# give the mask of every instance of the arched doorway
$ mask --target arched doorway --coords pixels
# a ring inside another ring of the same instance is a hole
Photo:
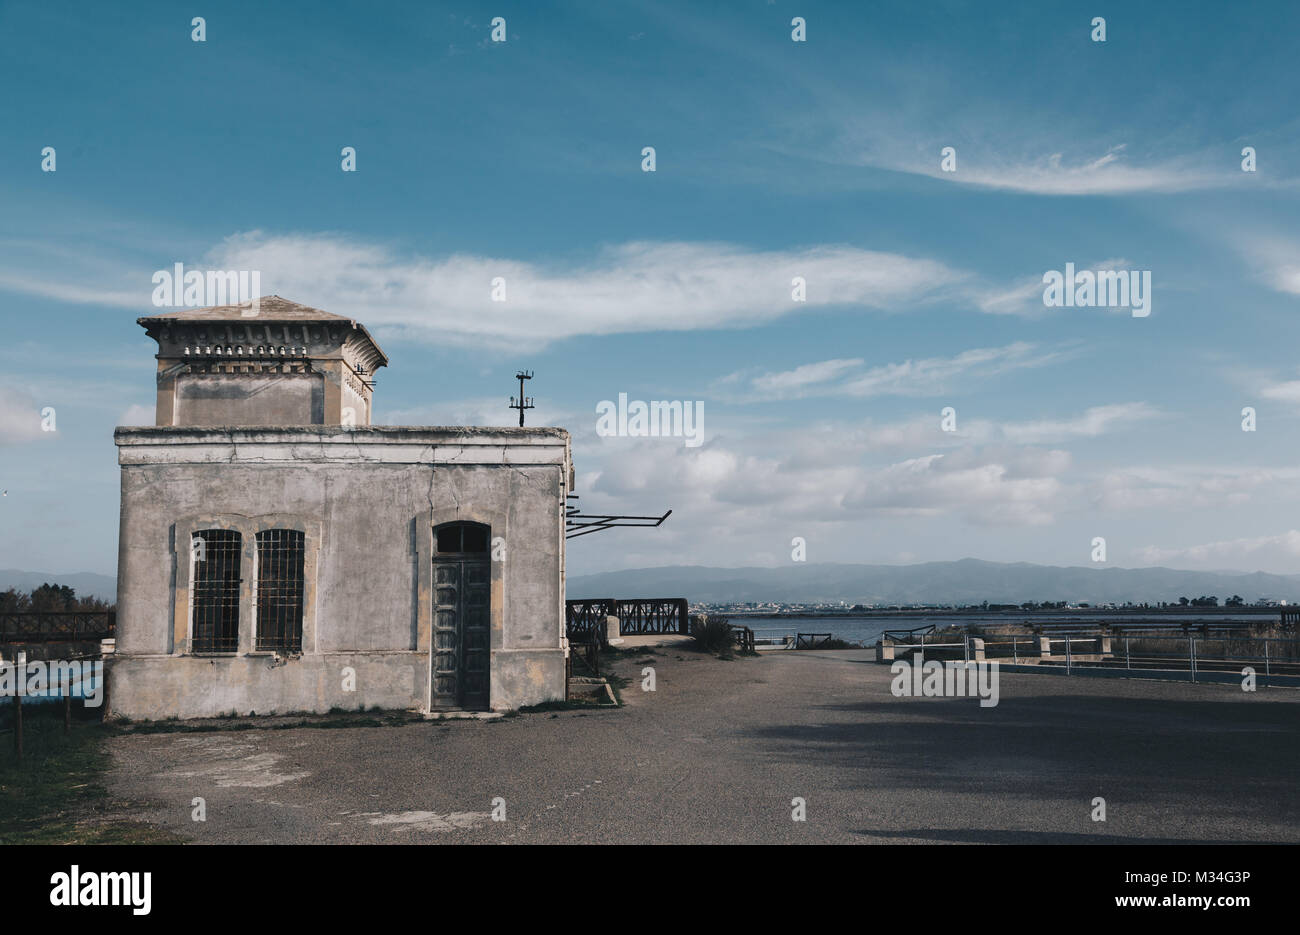
[[[491,571],[490,554],[490,526],[471,522],[455,522],[434,528],[434,598],[431,692],[430,706],[435,709],[457,708],[485,710],[489,707],[490,616]]]

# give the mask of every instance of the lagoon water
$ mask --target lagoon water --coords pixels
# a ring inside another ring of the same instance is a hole
[[[732,622],[749,626],[759,639],[806,633],[829,633],[838,639],[872,645],[885,630],[903,630],[934,625],[938,628],[950,626],[991,626],[1036,623],[1075,623],[1084,626],[1106,623],[1150,622],[1154,625],[1165,626],[1183,623],[1216,622],[1257,622],[1264,624],[1277,618],[1274,610],[1272,614],[1254,613],[1167,613],[1116,612],[1077,614],[1055,613],[1025,614],[991,614],[923,613],[865,617],[841,616],[754,616],[741,613],[721,614]]]
[[[775,618],[746,616],[741,614],[725,615],[731,622],[748,626],[754,631],[758,639],[773,638],[800,633],[829,633],[838,639],[872,645],[885,629],[908,629],[918,626],[925,626],[938,620],[909,618],[901,620],[877,618],[784,616]]]

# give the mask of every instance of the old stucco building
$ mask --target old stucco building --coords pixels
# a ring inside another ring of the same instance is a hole
[[[564,503],[572,482],[569,434],[556,428],[395,427],[370,425],[374,372],[389,361],[364,327],[351,319],[267,296],[254,316],[239,306],[176,310],[138,320],[158,345],[156,427],[119,427],[115,434],[121,472],[117,655],[111,665],[110,713],[134,719],[356,709],[503,710],[565,697],[564,625]]]

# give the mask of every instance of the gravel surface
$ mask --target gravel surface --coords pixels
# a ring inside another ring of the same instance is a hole
[[[1250,694],[1225,686],[1002,673],[1000,704],[983,709],[976,699],[894,698],[889,670],[862,652],[780,652],[725,662],[673,646],[627,655],[615,669],[629,679],[623,709],[522,714],[495,721],[418,722],[395,727],[313,728],[124,735],[109,740],[115,766],[108,780],[116,814],[162,825],[198,843],[576,843],[1299,842],[1300,690],[1276,689]],[[644,664],[655,667],[656,692],[639,688]],[[1106,822],[1090,820],[1096,796],[1106,799]],[[206,822],[191,820],[195,796],[206,801]],[[796,796],[806,803],[806,821],[791,820]],[[495,799],[504,800],[505,821],[491,820]]]

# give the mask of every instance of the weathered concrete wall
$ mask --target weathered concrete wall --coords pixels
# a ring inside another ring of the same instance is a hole
[[[433,528],[448,521],[486,523],[495,542],[492,566],[491,707],[500,710],[564,697],[563,507],[570,474],[568,434],[557,429],[285,428],[164,428],[119,429],[116,436],[123,475],[118,604],[118,656],[110,703],[114,713],[132,717],[190,716],[252,710],[264,713],[362,706],[427,708],[432,601]],[[229,528],[243,533],[245,580],[251,577],[255,530],[274,526],[303,529],[308,547],[302,657],[273,666],[274,656],[252,653],[253,609],[250,590],[241,603],[239,655],[189,655],[190,535],[203,528]],[[364,656],[373,668],[374,683],[358,669],[356,692],[341,701],[337,660]]]
[[[563,700],[565,696],[565,651],[558,649],[540,651],[532,649],[493,651],[491,666],[491,690],[493,710],[508,710],[555,700]],[[509,703],[499,703],[497,699],[509,699]]]
[[[428,655],[409,651],[396,653],[305,654],[301,657],[278,660],[270,655],[157,657],[121,655],[109,659],[110,715],[143,720],[300,712],[325,713],[331,710],[412,709],[428,679]]]
[[[171,424],[204,427],[239,425],[293,426],[322,424],[324,420],[324,376],[319,373],[279,373],[257,374],[198,373],[180,375],[175,380],[175,410]]]

